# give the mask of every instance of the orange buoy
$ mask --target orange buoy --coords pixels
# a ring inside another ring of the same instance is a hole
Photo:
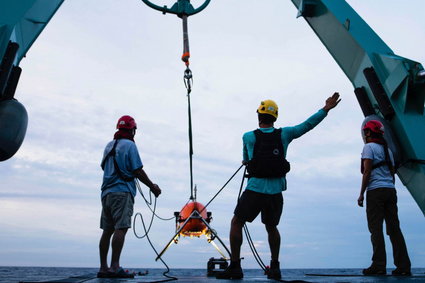
[[[182,229],[180,233],[183,236],[194,236],[199,237],[206,233],[207,227],[202,220],[203,219],[209,223],[207,216],[207,211],[204,206],[200,202],[192,201],[185,205],[182,209],[179,214],[179,219],[177,227],[178,230],[185,223],[188,218],[190,218],[186,224]],[[198,212],[193,214],[194,210]]]

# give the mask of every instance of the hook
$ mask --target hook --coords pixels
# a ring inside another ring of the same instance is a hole
[[[190,3],[190,0],[179,0],[170,8],[169,8],[165,5],[162,7],[157,5],[153,3],[148,0],[141,0],[149,7],[162,12],[164,14],[168,13],[172,14],[176,14],[177,16],[181,17],[184,15],[190,16],[200,12],[206,8],[210,2],[212,0],[205,0],[205,2],[199,7],[195,9]]]

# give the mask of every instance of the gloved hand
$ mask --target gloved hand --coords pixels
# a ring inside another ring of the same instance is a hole
[[[151,192],[156,196],[154,197],[158,197],[161,193],[161,190],[157,184],[153,184],[154,185],[150,188]]]

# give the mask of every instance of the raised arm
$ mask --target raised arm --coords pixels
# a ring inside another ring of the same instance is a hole
[[[284,130],[287,133],[288,143],[294,139],[298,138],[306,133],[318,125],[326,116],[329,110],[330,110],[337,106],[340,101],[341,101],[339,93],[335,92],[332,96],[327,98],[325,102],[325,106],[302,123],[298,125],[291,127],[285,127]]]

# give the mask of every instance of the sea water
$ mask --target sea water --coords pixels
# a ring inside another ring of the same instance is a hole
[[[365,277],[361,275],[361,269],[357,268],[351,269],[282,269],[282,275],[284,280],[303,280],[309,282],[406,282],[425,282],[425,268],[413,268],[412,273],[416,276],[408,277],[396,277],[392,276],[380,277]],[[58,267],[10,267],[4,266],[0,268],[0,282],[17,283],[23,281],[37,281],[58,280],[71,277],[76,277],[90,274],[95,278],[98,268],[80,268]],[[167,275],[179,278],[177,282],[206,282],[215,281],[215,279],[207,276],[207,269],[188,269],[171,269]],[[253,282],[274,282],[268,280],[261,269],[244,269],[244,281]],[[163,269],[145,269],[142,268],[129,270],[137,273],[148,271],[150,275],[145,278],[168,279],[162,275],[167,270]],[[328,277],[308,276],[308,274],[338,274],[342,277]],[[143,276],[139,276],[134,282],[146,281]],[[388,273],[391,274],[391,269],[387,269]],[[94,282],[89,279],[88,282]]]

